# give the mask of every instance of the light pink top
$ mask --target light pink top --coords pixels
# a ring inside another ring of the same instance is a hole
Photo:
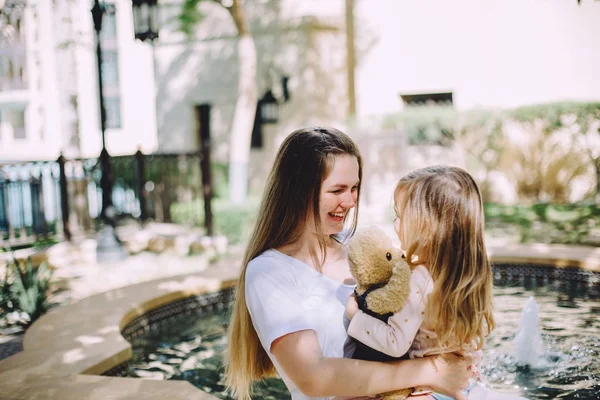
[[[421,265],[416,267],[413,271],[410,280],[410,293],[407,301],[402,310],[389,317],[387,324],[360,311],[355,314],[348,327],[348,335],[374,349],[394,357],[400,357],[408,352],[410,358],[415,358],[455,351],[445,346],[440,348],[434,328],[424,323],[424,316],[427,299],[433,288],[433,280],[427,268]],[[474,389],[469,392],[468,399],[487,400],[526,400],[517,396],[502,394],[497,394],[479,385],[474,385]],[[473,383],[481,379],[477,365],[481,356],[481,351],[470,348],[462,350],[468,352],[475,358]],[[425,387],[417,387],[410,396],[424,395],[432,392],[431,388]]]
[[[394,357],[400,357],[408,352],[410,358],[423,357],[428,355],[439,354],[448,350],[440,348],[434,329],[424,324],[424,314],[428,295],[433,291],[433,280],[427,268],[421,265],[416,267],[413,271],[410,280],[410,293],[407,301],[402,310],[391,316],[386,323],[360,311],[355,314],[348,327],[348,335],[374,349]],[[430,388],[416,388],[414,395],[429,393]]]

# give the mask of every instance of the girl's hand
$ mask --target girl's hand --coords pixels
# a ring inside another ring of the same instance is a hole
[[[446,354],[443,356],[435,356],[429,357],[433,365],[434,374],[431,375],[432,381],[427,384],[439,392],[459,400],[466,400],[467,398],[463,391],[468,388],[470,384],[469,380],[474,377],[474,372],[472,367],[473,363],[472,357],[468,356],[460,356],[452,354]]]
[[[357,302],[354,294],[351,294],[348,299],[346,306],[346,313],[349,319],[351,320],[359,309],[358,307],[358,303]]]

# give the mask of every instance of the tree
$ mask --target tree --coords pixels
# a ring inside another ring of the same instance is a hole
[[[238,39],[237,43],[239,70],[237,98],[235,108],[229,143],[229,198],[231,203],[239,204],[245,201],[247,192],[248,178],[248,167],[251,137],[257,102],[257,86],[256,82],[257,66],[257,59],[255,43],[249,28],[248,18],[243,7],[243,0],[185,0],[180,16],[181,28],[188,36],[192,35],[193,29],[205,17],[199,9],[199,3],[204,2],[214,3],[224,8],[229,12],[237,30]]]

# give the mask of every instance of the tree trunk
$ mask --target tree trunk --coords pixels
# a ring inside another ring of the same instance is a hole
[[[596,187],[595,194],[594,198],[596,205],[600,204],[600,157],[594,159],[594,164],[596,175]]]
[[[233,4],[229,10],[239,32],[238,49],[239,75],[237,98],[230,137],[229,160],[229,198],[231,203],[236,204],[242,203],[246,200],[248,181],[248,167],[251,137],[257,102],[257,87],[256,82],[257,58],[254,40],[248,29],[248,24],[239,0],[234,0]]]

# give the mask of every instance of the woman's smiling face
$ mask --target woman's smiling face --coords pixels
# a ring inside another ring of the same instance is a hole
[[[355,207],[358,198],[359,176],[359,164],[356,157],[349,155],[341,155],[332,157],[332,163],[330,172],[322,183],[319,202],[319,214],[321,221],[323,235],[331,235],[341,232],[344,226],[344,222],[348,212]],[[310,229],[314,229],[314,224],[310,223]]]

